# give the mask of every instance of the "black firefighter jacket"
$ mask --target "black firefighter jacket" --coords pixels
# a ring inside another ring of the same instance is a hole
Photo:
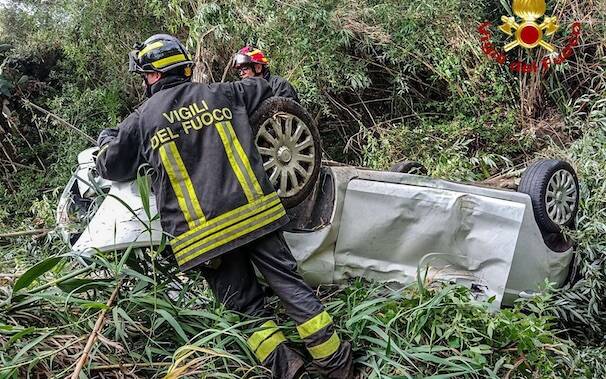
[[[285,97],[289,98],[299,103],[300,101],[298,97],[297,93],[291,84],[285,79],[277,75],[270,74],[269,70],[264,77],[268,82],[273,92],[274,96]]]
[[[249,122],[249,116],[265,98],[271,97],[272,92],[266,80],[259,78],[246,79],[238,82],[206,85],[168,77],[152,86],[152,96],[120,124],[117,136],[110,135],[100,142],[101,147],[96,165],[102,177],[116,181],[129,181],[134,179],[140,166],[147,162],[155,169],[155,177],[152,185],[160,214],[163,231],[170,236],[170,244],[181,270],[186,270],[280,228],[289,220],[278,196],[264,171],[262,160],[254,143],[254,138]]]

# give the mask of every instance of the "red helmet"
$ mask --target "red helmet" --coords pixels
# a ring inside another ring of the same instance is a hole
[[[250,46],[245,46],[239,50],[236,54],[234,58],[233,66],[236,67],[243,64],[251,64],[255,63],[265,65],[269,65],[269,60],[265,56],[262,51],[254,47]]]

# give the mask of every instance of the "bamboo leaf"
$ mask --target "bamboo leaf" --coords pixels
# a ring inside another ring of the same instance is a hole
[[[16,292],[27,287],[31,284],[37,279],[43,275],[47,272],[53,269],[63,258],[62,256],[54,256],[46,259],[38,263],[23,273],[15,283],[13,288],[13,292]]]
[[[53,332],[48,332],[42,335],[41,335],[30,342],[23,347],[18,352],[14,357],[12,361],[12,364],[18,363],[19,359],[31,349],[51,334]]]
[[[177,333],[178,335],[182,340],[182,342],[186,343],[188,342],[188,338],[184,331],[177,321],[168,311],[161,309],[155,311],[157,313],[165,320],[170,324]]]

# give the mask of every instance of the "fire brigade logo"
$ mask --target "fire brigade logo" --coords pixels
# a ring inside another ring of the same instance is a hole
[[[504,52],[497,50],[491,41],[491,35],[488,29],[490,22],[482,23],[477,30],[481,35],[482,48],[483,52],[498,63],[508,66],[513,72],[534,72],[547,70],[550,65],[560,64],[573,55],[573,47],[578,44],[580,33],[580,23],[576,22],[573,25],[565,47],[557,54],[555,45],[545,41],[544,37],[554,35],[560,28],[556,16],[545,16],[546,10],[546,0],[513,0],[512,7],[513,12],[516,17],[501,16],[502,24],[498,27],[500,31],[514,39],[504,46]],[[529,50],[540,46],[551,54],[538,61],[534,61],[529,63],[520,61],[511,61],[505,53],[517,47],[521,47]]]
[[[514,41],[508,44],[504,48],[505,52],[509,51],[518,45],[530,49],[540,46],[551,52],[555,51],[554,46],[543,40],[543,36],[549,36],[555,33],[559,28],[556,16],[544,17],[542,24],[537,24],[537,20],[545,15],[546,7],[546,3],[542,0],[513,0],[512,9],[514,14],[524,21],[520,24],[517,23],[515,18],[503,16],[501,19],[503,24],[498,28],[507,35],[514,36]]]

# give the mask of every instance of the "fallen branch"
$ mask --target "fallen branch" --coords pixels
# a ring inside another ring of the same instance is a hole
[[[94,366],[89,369],[92,371],[106,370],[121,369],[143,368],[158,367],[164,367],[169,366],[173,363],[167,362],[154,362],[152,363],[136,363],[122,364],[104,365]]]
[[[486,179],[485,180],[485,181],[494,180],[492,179],[508,178],[515,177],[519,176],[525,171],[526,167],[522,167],[524,168],[514,170],[510,170],[506,172],[502,173],[496,174]],[[522,163],[524,164],[516,165],[519,166],[525,166],[526,162]]]
[[[89,355],[103,325],[105,320],[105,315],[108,309],[111,307],[119,292],[120,287],[122,283],[122,280],[120,280],[111,295],[106,304],[106,308],[102,310],[96,322],[93,330],[89,336],[87,343],[81,356],[71,377],[71,379],[78,379],[81,371],[88,358]]]
[[[521,364],[525,363],[526,361],[525,355],[523,354],[521,354],[519,358],[515,363],[513,366],[507,373],[504,377],[504,379],[509,379],[511,374],[515,372]]]
[[[19,276],[23,274],[21,273],[14,274],[0,273],[0,278],[7,279],[15,279],[19,277]]]
[[[27,105],[55,119],[69,128],[78,133],[87,139],[91,143],[96,145],[96,140],[89,136],[79,129],[73,125],[57,115],[33,103],[26,99],[23,99],[23,102]]]
[[[518,188],[520,175],[524,172],[525,168],[517,170],[508,172],[493,176],[480,182],[479,184],[487,185],[487,186],[499,188],[504,188],[516,190]]]
[[[40,235],[45,233],[49,233],[50,229],[35,229],[33,230],[21,231],[11,232],[3,234],[0,234],[0,239],[5,238],[10,238],[29,235]]]
[[[2,274],[4,273],[0,274],[0,285],[4,285],[8,283],[9,284],[13,283],[17,280],[20,275],[21,274]]]
[[[14,166],[32,170],[40,173],[44,173],[45,171],[35,167],[22,164],[15,162],[9,161],[5,159],[0,159],[0,164],[4,164]]]

